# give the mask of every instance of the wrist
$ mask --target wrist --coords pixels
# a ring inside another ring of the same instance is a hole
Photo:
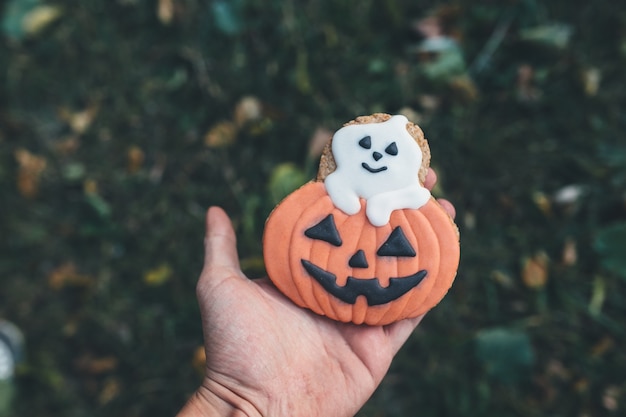
[[[262,414],[249,402],[245,400],[229,389],[211,380],[206,379],[203,383],[189,399],[183,408],[177,415],[177,417],[262,417]]]

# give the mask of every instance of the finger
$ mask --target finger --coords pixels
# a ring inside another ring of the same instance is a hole
[[[424,182],[424,187],[428,189],[428,190],[432,190],[435,185],[437,181],[437,175],[435,171],[431,168],[428,168],[428,169]]]
[[[438,202],[450,216],[454,220],[456,216],[456,210],[453,204],[449,201],[445,199],[437,199]]]
[[[413,318],[401,320],[392,324],[385,326],[385,331],[389,339],[394,355],[396,354],[424,317],[424,315],[420,315],[420,316]]]
[[[204,264],[205,268],[214,267],[218,267],[233,268],[239,271],[239,263],[236,245],[236,237],[230,220],[227,214],[219,207],[212,207],[207,211],[206,220],[205,249],[205,259]]]

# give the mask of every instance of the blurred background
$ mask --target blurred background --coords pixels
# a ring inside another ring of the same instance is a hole
[[[356,116],[380,112],[404,114],[424,129],[440,180],[435,194],[455,202],[463,246],[459,275],[447,298],[429,314],[398,356],[381,386],[358,416],[626,416],[626,82],[626,10],[614,0],[409,1],[248,0],[5,0],[0,9],[0,315],[6,371],[0,384],[0,416],[172,416],[201,381],[204,356],[194,285],[201,268],[205,209],[212,204],[226,208],[235,224],[243,270],[252,278],[264,275],[260,239],[267,214],[284,195],[315,176],[319,153],[333,131]]]

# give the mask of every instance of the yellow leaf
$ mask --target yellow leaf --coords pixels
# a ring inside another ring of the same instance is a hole
[[[83,188],[84,194],[89,195],[97,195],[98,193],[98,182],[92,179],[86,179],[83,183]]]
[[[80,111],[74,112],[66,108],[61,108],[59,111],[60,118],[68,124],[74,133],[81,135],[83,133],[90,127],[96,116],[99,110],[99,106],[96,104],[91,104],[85,109]]]
[[[15,157],[18,164],[17,187],[21,195],[27,198],[35,197],[38,191],[39,180],[42,173],[46,169],[47,161],[43,157],[32,154],[27,149],[20,148],[15,151]]]
[[[548,257],[544,252],[540,252],[530,258],[525,259],[522,268],[522,280],[527,287],[533,289],[540,289],[546,286],[548,276]]]
[[[235,142],[237,131],[236,125],[231,121],[222,121],[214,125],[206,134],[204,138],[204,142],[207,147],[216,148],[225,147],[230,145]]]
[[[112,377],[105,380],[102,388],[98,396],[98,401],[100,405],[104,405],[110,402],[118,396],[121,390],[121,385],[119,379]]]
[[[162,24],[168,25],[172,22],[174,15],[174,0],[158,0],[157,15]]]
[[[163,284],[169,280],[172,276],[173,272],[170,266],[166,264],[163,264],[155,268],[146,272],[143,279],[145,284],[151,286],[158,286]]]
[[[22,21],[22,25],[24,32],[28,35],[35,35],[40,32],[51,23],[62,15],[62,11],[60,7],[47,5],[39,5],[25,15]]]
[[[540,210],[544,215],[549,216],[552,214],[552,206],[549,198],[542,192],[538,191],[534,193],[532,197],[535,204]]]
[[[192,360],[192,364],[193,368],[199,372],[199,373],[204,374],[206,366],[206,355],[205,351],[204,346],[198,346],[194,351]]]
[[[135,173],[142,167],[145,157],[143,150],[137,146],[131,146],[127,152],[127,169],[130,174]]]

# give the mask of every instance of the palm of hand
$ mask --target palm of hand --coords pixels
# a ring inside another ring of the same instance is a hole
[[[233,401],[248,408],[246,413],[277,416],[283,415],[328,416],[353,416],[371,395],[382,379],[394,355],[420,319],[407,320],[384,327],[357,326],[335,322],[298,307],[281,294],[266,280],[249,281],[240,271],[235,246],[234,236],[227,217],[220,209],[212,209],[209,213],[209,236],[207,242],[207,260],[197,289],[202,312],[207,354],[207,375],[204,386],[219,396],[234,396]]]

